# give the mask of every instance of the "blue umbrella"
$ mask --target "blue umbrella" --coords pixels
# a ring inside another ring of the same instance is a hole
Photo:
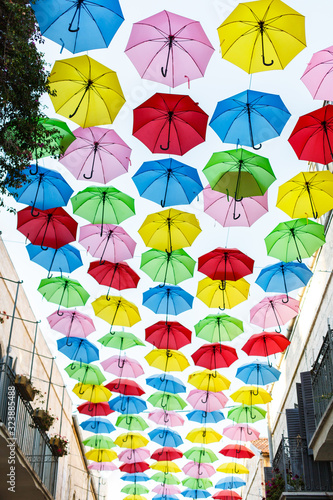
[[[142,165],[132,178],[141,196],[159,204],[163,207],[184,204],[190,204],[193,200],[203,189],[197,170],[194,168],[169,158],[161,160],[145,162]]]
[[[261,143],[265,141],[280,135],[286,123],[291,115],[279,95],[247,90],[241,93],[219,102],[210,121],[210,125],[223,142],[250,146],[256,149],[260,149]],[[259,148],[254,146],[260,144]]]
[[[229,489],[238,488],[246,485],[246,481],[243,480],[236,476],[230,475],[232,476],[228,476],[221,479],[216,483],[215,488]]]
[[[57,349],[61,352],[71,360],[78,361],[84,363],[90,363],[99,359],[99,351],[95,345],[85,339],[74,337],[65,337],[57,340]]]
[[[124,20],[121,8],[119,4],[118,0],[56,0],[39,0],[30,4],[34,11],[42,34],[73,53],[108,47],[113,37]]]
[[[22,172],[26,179],[20,188],[8,188],[8,191],[13,194],[17,193],[16,198],[18,202],[31,206],[31,214],[36,217],[38,213],[34,213],[34,208],[41,210],[45,210],[62,206],[66,206],[74,191],[61,175],[57,172],[46,168],[38,167],[38,171],[36,175],[31,174],[29,168],[23,169]]]
[[[255,361],[255,362],[243,365],[238,368],[235,376],[247,384],[254,385],[266,385],[275,382],[279,379],[280,375],[280,371],[266,363]]]
[[[193,498],[191,499],[206,498],[212,495],[206,490],[194,489],[187,489],[181,492],[181,493],[184,497]]]
[[[292,262],[284,263],[286,262],[279,262],[279,263],[263,268],[255,282],[264,290],[268,292],[274,292],[285,293],[287,296],[286,300],[282,299],[282,302],[286,303],[289,301],[288,292],[295,289],[306,286],[313,274],[310,270],[304,263]]]
[[[163,287],[158,286],[150,289],[143,293],[143,304],[157,314],[176,315],[192,308],[193,300],[193,296],[186,292],[181,287],[168,285]]]
[[[49,272],[48,279],[52,271],[57,272],[71,273],[72,272],[83,265],[80,253],[80,251],[73,246],[68,244],[56,249],[49,247],[44,251],[39,245],[28,244],[26,248],[28,252],[30,260],[41,266]]]
[[[186,393],[186,387],[181,380],[177,378],[170,374],[163,374],[163,376],[158,375],[154,376],[151,376],[146,379],[146,383],[156,389],[164,392],[168,392],[173,394],[182,393]]]
[[[151,498],[153,498],[153,500],[178,500],[178,497],[175,495],[155,495]]]
[[[217,423],[225,418],[223,413],[220,411],[216,411],[208,412],[200,410],[195,410],[193,411],[192,411],[186,415],[188,420],[206,424],[209,423]]]
[[[181,436],[175,431],[165,428],[161,427],[157,427],[148,433],[151,440],[159,444],[163,447],[177,447],[183,443]]]
[[[115,430],[115,428],[109,420],[105,418],[99,417],[92,417],[82,422],[80,425],[81,428],[87,431],[92,432],[97,434],[102,433],[109,433]]]
[[[145,482],[149,480],[150,480],[149,476],[144,473],[140,473],[132,474],[129,473],[122,476],[121,477],[122,480],[136,483],[137,482]]]
[[[138,414],[142,412],[147,409],[146,402],[142,399],[138,397],[134,396],[126,396],[122,395],[115,398],[108,402],[111,410],[116,411],[123,414]]]

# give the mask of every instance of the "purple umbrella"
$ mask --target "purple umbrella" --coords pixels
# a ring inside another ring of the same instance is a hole
[[[115,355],[101,362],[102,369],[119,377],[131,377],[135,378],[145,373],[137,360],[130,358],[126,356],[119,356]]]
[[[314,53],[304,73],[301,78],[302,81],[308,89],[314,99],[325,100],[333,100],[333,46],[331,46],[318,52]]]
[[[100,261],[107,261],[115,263],[132,258],[134,254],[136,243],[122,227],[110,224],[104,224],[103,227],[102,236],[100,236],[101,228],[101,224],[88,224],[80,228],[80,234],[79,243],[94,257],[100,258]]]
[[[207,478],[212,476],[216,472],[213,466],[207,463],[200,463],[192,461],[190,461],[182,468],[183,472],[189,476],[196,478]]]
[[[57,311],[47,317],[49,324],[52,329],[61,333],[67,337],[86,338],[90,334],[95,331],[94,323],[90,317],[86,315],[75,310],[67,309],[69,310],[61,310],[60,316]]]
[[[186,400],[190,403],[193,408],[197,410],[201,410],[209,412],[218,410],[222,408],[227,404],[228,398],[221,392],[213,392],[200,390],[194,389],[196,390],[191,390]]]
[[[94,462],[89,465],[88,464],[88,469],[92,470],[105,471],[113,471],[118,469],[113,463],[109,462]]]
[[[250,310],[250,322],[263,328],[264,329],[276,326],[280,327],[277,333],[281,333],[281,325],[283,325],[289,321],[298,314],[299,302],[295,299],[289,297],[289,301],[286,302],[288,296],[281,294],[283,295],[278,295],[266,297],[263,299]]]

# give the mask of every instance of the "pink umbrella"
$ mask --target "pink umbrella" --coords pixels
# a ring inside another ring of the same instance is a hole
[[[183,468],[183,472],[189,476],[196,478],[207,478],[212,476],[216,472],[213,466],[209,464],[205,463],[198,463],[193,461],[189,461]]]
[[[333,100],[333,46],[331,46],[318,52],[314,53],[304,73],[301,78],[302,81],[306,86],[314,99],[327,100]]]
[[[274,296],[270,296],[263,299],[250,310],[250,322],[265,329],[269,327],[278,326],[280,330],[276,330],[277,333],[281,333],[281,329],[280,325],[284,325],[286,323],[298,314],[299,303],[296,299],[290,298],[286,303],[287,295],[276,295]]]
[[[131,377],[136,378],[144,373],[144,372],[139,362],[134,359],[130,358],[126,356],[119,356],[115,355],[101,362],[101,365],[104,370],[115,375],[119,377]]]
[[[209,412],[218,410],[222,408],[227,404],[228,398],[221,392],[216,392],[204,391],[195,389],[191,390],[186,400],[191,404],[193,408],[197,410],[201,410]]]
[[[149,413],[148,418],[154,422],[159,425],[164,425],[168,427],[183,426],[184,424],[184,419],[174,411],[164,411],[163,409],[159,409],[153,411]]]
[[[208,63],[214,51],[213,47],[207,37],[199,22],[165,11],[161,12],[134,24],[131,33],[125,52],[136,68],[142,78],[155,81],[173,87],[197,78],[203,77]]]
[[[233,440],[240,441],[252,441],[258,439],[260,434],[255,428],[248,426],[248,424],[236,424],[228,426],[223,429],[223,435]]]
[[[54,330],[59,332],[68,337],[72,337],[85,338],[96,330],[93,322],[90,317],[75,310],[67,309],[61,309],[60,312],[56,311],[47,317],[50,327]]]
[[[180,494],[181,492],[181,490],[175,485],[170,485],[163,484],[159,485],[158,485],[153,488],[152,491],[156,493],[164,496],[169,495]]]
[[[136,449],[126,449],[119,454],[118,457],[119,460],[125,463],[131,464],[133,463],[140,462],[144,461],[150,457],[150,451],[144,448],[138,448]]]
[[[88,224],[80,228],[80,234],[79,243],[94,257],[98,257],[101,261],[104,260],[116,263],[133,257],[136,245],[136,243],[127,233],[122,227],[116,225],[108,224],[103,224],[103,233],[100,237],[101,225],[99,224]]]
[[[243,198],[241,201],[237,202],[237,207],[241,216],[236,220],[233,218],[234,198],[231,197],[217,191],[212,190],[209,185],[203,189],[204,207],[204,211],[218,222],[225,227],[231,227],[235,226],[242,227],[249,227],[261,217],[268,212],[268,195],[267,190],[264,195]]]
[[[131,149],[119,136],[114,130],[107,129],[99,127],[89,127],[87,128],[78,128],[73,132],[76,139],[66,151],[59,161],[71,172],[76,179],[107,184],[113,179],[127,172],[130,159]]]
[[[113,471],[118,469],[113,463],[109,462],[94,462],[96,463],[91,463],[88,467],[88,469],[92,470],[105,471]]]

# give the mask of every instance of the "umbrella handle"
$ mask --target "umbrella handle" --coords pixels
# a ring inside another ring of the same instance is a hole
[[[173,41],[174,41],[174,37],[173,35],[169,35],[169,41],[168,48],[167,61],[166,59],[165,71],[163,67],[161,67],[161,72],[163,77],[165,77],[167,76],[168,66],[170,55],[172,47]]]
[[[277,333],[281,333],[281,328],[277,314],[275,307],[272,300],[269,301],[271,306],[279,329],[277,331],[275,328],[275,332]]]
[[[67,337],[66,344],[65,345],[69,347],[70,347],[74,344],[71,342],[69,343],[68,341],[69,337]]]
[[[94,411],[94,407],[93,406],[90,410],[90,403],[92,402],[89,402],[88,406],[88,410],[89,412],[93,412]]]
[[[168,146],[164,147],[161,145],[160,144],[160,149],[164,150],[168,150],[170,145],[170,140],[171,128],[172,118],[174,113],[172,112],[174,111],[168,111],[169,118],[168,119],[168,130],[167,145]]]
[[[34,204],[31,208],[31,216],[34,217],[38,217],[40,212],[38,210],[37,213],[34,213],[35,208]]]
[[[239,473],[239,469],[237,469],[237,464],[235,461],[235,468],[234,472],[237,473]]]
[[[92,84],[93,82],[90,80],[88,80],[88,81],[82,96],[74,112],[67,117],[71,118],[74,117],[78,110],[88,90]]]
[[[237,202],[240,201],[242,201],[235,198],[234,201],[233,219],[234,220],[236,220],[240,218],[241,214],[238,214],[236,217],[236,210]]]
[[[172,172],[168,171],[166,183],[164,198],[160,203],[162,208],[164,208],[165,207],[167,194],[169,183],[171,175],[171,173]]]
[[[37,175],[38,171],[38,165],[36,160],[36,166],[35,164],[36,168],[34,172],[33,172],[31,168],[30,169],[30,175]]]
[[[131,454],[132,455],[125,457],[129,460],[132,460],[133,454],[133,450]]]
[[[100,265],[104,264],[105,262],[105,260],[103,260],[104,254],[106,250],[106,248],[111,237],[113,231],[111,229],[108,234],[107,238],[102,254],[100,258]],[[100,235],[101,237],[103,236],[103,232],[102,230]]]
[[[206,404],[208,401],[209,396],[209,392],[207,389],[206,394],[205,400],[201,399],[201,403]]]
[[[88,176],[87,177],[84,173],[83,176],[86,180],[90,180],[93,176],[94,170],[95,161],[98,148],[99,145],[98,142],[96,142],[94,143],[93,160],[90,175]]]
[[[125,359],[123,359],[121,364],[119,364],[120,358],[118,358],[118,366],[121,370],[123,368],[125,363]]]
[[[274,60],[271,60],[270,64],[265,61],[264,41],[263,35],[264,33],[264,21],[259,21],[260,32],[261,36],[262,54],[262,61],[265,66],[271,66],[274,62]]]
[[[170,421],[169,415],[168,415],[166,411],[164,411],[164,423],[166,423]]]
[[[260,145],[256,147],[253,143],[252,145],[252,147],[254,150],[258,150],[262,148],[262,144],[258,144]]]

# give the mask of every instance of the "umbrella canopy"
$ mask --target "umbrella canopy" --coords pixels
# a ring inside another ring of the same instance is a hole
[[[137,360],[130,358],[126,356],[113,356],[101,362],[101,365],[104,370],[113,374],[119,377],[131,377],[136,378],[144,373],[143,369]]]
[[[95,434],[100,433],[109,433],[115,430],[115,428],[108,419],[94,417],[84,421],[80,424],[80,427],[84,430],[91,432]]]
[[[47,139],[46,143],[35,144],[35,149],[31,152],[33,158],[38,159],[59,154],[63,154],[69,146],[75,139],[75,135],[71,131],[68,126],[64,121],[58,119],[46,117],[40,117],[37,121],[36,134],[39,130],[41,137]],[[36,161],[36,165],[31,165],[30,171],[31,175],[36,175],[39,171],[40,167]]]
[[[100,317],[111,325],[110,331],[111,333],[113,325],[125,326],[129,327],[142,320],[141,319],[137,306],[123,298],[118,296],[111,296],[107,297],[104,295],[92,302],[92,306],[96,316]]]
[[[150,467],[148,463],[144,462],[136,462],[132,463],[126,463],[120,466],[119,468],[122,472],[133,473],[140,473],[145,471],[149,469]]]
[[[286,323],[298,314],[299,307],[299,303],[296,299],[290,298],[286,304],[287,295],[276,295],[274,296],[270,296],[263,299],[250,310],[250,322],[265,329],[274,326],[278,326],[280,330],[276,330],[277,333],[281,333],[281,327],[279,326]]]
[[[67,337],[85,338],[96,330],[92,319],[88,316],[80,312],[73,310],[67,309],[69,310],[60,310],[61,314],[60,317],[56,312],[47,317],[48,322],[51,328],[56,331],[61,333]]]
[[[194,489],[186,489],[188,490],[183,490],[181,494],[185,497],[195,499],[202,498],[206,498],[212,495],[207,491],[206,490]]]
[[[122,415],[117,418],[116,425],[118,427],[120,427],[130,431],[137,430],[142,431],[148,428],[149,427],[141,416],[125,414],[123,417]],[[137,460],[133,460],[134,463]]]
[[[206,131],[208,116],[189,96],[185,95],[167,94],[157,93],[133,110],[133,135],[147,146],[152,153],[157,153],[161,154],[164,150],[169,154],[183,155],[197,145],[205,141]]]
[[[98,366],[92,364],[88,364],[76,361],[73,362],[64,369],[70,377],[84,384],[88,384],[99,385],[103,383],[106,379]]]
[[[330,46],[313,54],[312,58],[308,64],[306,69],[301,78],[302,81],[308,89],[314,99],[326,100],[327,101],[333,100],[333,94],[332,90],[333,80],[332,81],[333,75],[332,73],[333,69],[333,46]]]
[[[151,465],[150,468],[154,470],[158,470],[165,473],[174,472],[181,472],[181,469],[175,463],[168,461],[158,461]]]
[[[280,371],[266,363],[256,362],[251,363],[240,366],[237,370],[236,375],[237,379],[238,378],[247,384],[260,385],[266,385],[278,381],[281,373]]]
[[[140,278],[137,274],[127,263],[123,262],[114,263],[106,261],[101,262],[99,261],[95,261],[90,263],[88,274],[94,278],[99,284],[108,286],[107,298],[111,288],[119,290],[132,288],[136,288],[140,279]]]
[[[282,69],[302,50],[306,47],[305,34],[305,17],[280,0],[262,0],[256,3],[252,2],[240,3],[218,28],[218,32],[221,45],[222,57],[243,69],[248,73],[252,73],[270,70]]]
[[[186,458],[195,462],[204,464],[207,463],[213,463],[213,462],[218,460],[218,458],[213,451],[207,448],[203,447],[192,447],[192,448],[188,450],[183,454]]]
[[[222,409],[227,404],[228,398],[221,392],[213,392],[198,390],[192,390],[186,399],[191,405],[195,410],[200,410],[210,412]]]
[[[110,69],[86,55],[82,55],[73,58],[56,61],[51,71],[48,81],[51,92],[51,100],[56,112],[65,117],[71,119],[80,126],[84,128],[92,126],[108,124],[112,123],[123,105],[125,101],[116,73]]]
[[[132,463],[144,461],[150,457],[150,451],[144,448],[135,448],[137,449],[127,450],[123,450],[120,454],[119,452],[118,458],[119,460],[125,463]],[[118,417],[121,418],[126,418],[124,417]],[[127,491],[124,492],[127,493]]]
[[[74,246],[67,244],[58,249],[48,248],[43,250],[39,245],[28,244],[26,248],[28,252],[30,260],[43,267],[48,271],[48,277],[52,277],[50,275],[51,271],[58,272],[70,273],[83,265],[80,253]]]
[[[133,484],[135,485],[127,485],[121,489],[121,492],[129,494],[139,495],[147,493],[149,493],[150,490],[146,487],[142,485],[138,484]]]
[[[241,349],[249,355],[258,356],[267,356],[281,352],[282,352],[287,348],[290,343],[290,341],[282,334],[274,332],[263,332],[252,335],[244,345]]]
[[[250,449],[245,446],[241,445],[236,445],[230,444],[221,449],[219,453],[220,453],[225,456],[239,459],[246,458],[244,459],[249,459],[255,456],[255,455]]]
[[[213,429],[205,426],[205,427],[198,428],[194,429],[187,434],[186,439],[187,439],[193,443],[201,443],[206,444],[218,442],[222,439],[222,435],[217,432]]]
[[[113,348],[121,350],[125,350],[137,346],[144,346],[145,344],[133,334],[129,332],[109,332],[98,340],[102,345],[106,347]]]
[[[138,414],[142,412],[147,409],[146,402],[142,399],[138,397],[132,396],[128,396],[120,395],[108,402],[111,409],[120,413],[125,414]]]
[[[137,473],[135,474],[126,474],[122,476],[121,477],[122,480],[136,483],[139,482],[145,482],[151,479],[144,473]]]
[[[258,439],[260,433],[256,429],[243,424],[232,425],[227,427],[223,429],[224,435],[230,439],[237,441],[252,441]]]
[[[217,423],[224,419],[225,418],[222,412],[220,411],[213,411],[209,412],[200,410],[195,410],[190,412],[186,415],[188,420],[193,421],[204,424],[211,423]]]
[[[177,447],[184,443],[179,433],[170,429],[161,427],[157,427],[148,433],[151,440],[159,444],[163,447]],[[175,472],[173,471],[170,470],[170,472]]]
[[[193,461],[189,461],[182,469],[184,473],[191,477],[198,478],[206,478],[211,477],[214,473],[215,475],[215,469],[210,464],[206,463],[197,462]]]
[[[88,293],[77,280],[60,277],[56,277],[54,278],[50,278],[42,279],[38,287],[38,290],[48,302],[59,304],[57,314],[61,317],[60,305],[67,308],[84,305],[87,301],[90,295]]]
[[[96,435],[90,437],[82,441],[84,445],[94,448],[101,449],[99,448],[109,449],[113,447],[115,447],[115,445],[113,441],[110,437],[96,434]]]
[[[154,410],[154,411],[149,413],[148,418],[150,420],[154,422],[159,425],[164,425],[170,427],[183,426],[184,424],[184,419],[175,411],[158,410]]]
[[[207,369],[206,370],[194,372],[188,376],[188,382],[195,387],[200,390],[204,390],[214,392],[219,392],[223,390],[229,389],[231,382],[227,378],[216,371],[212,371]]]
[[[202,338],[213,343],[224,341],[230,341],[239,335],[244,331],[242,321],[230,316],[226,314],[219,314],[215,315],[209,315],[194,325],[195,332],[197,337]]]
[[[179,323],[177,322],[170,322],[160,321],[145,329],[145,340],[149,342],[153,345],[159,349],[172,349],[177,350],[186,345],[191,343],[191,338],[192,332]]]
[[[84,399],[89,401],[93,403],[106,402],[111,398],[111,392],[107,388],[101,385],[97,385],[78,383],[74,386],[73,391],[80,399]]]
[[[164,447],[156,450],[154,452],[151,456],[151,459],[158,461],[172,461],[178,459],[180,459],[183,455],[183,453],[171,447]]]
[[[79,413],[87,415],[91,417],[102,416],[106,416],[112,413],[112,411],[109,406],[106,402],[97,403],[85,402],[87,403],[83,403],[77,407],[77,409]]]
[[[211,496],[215,499],[218,500],[240,500],[243,498],[238,493],[228,489],[224,489],[226,490],[222,490]]]
[[[236,281],[253,272],[254,260],[249,257],[239,250],[232,248],[222,248],[220,247],[198,258],[198,270],[213,280],[220,280],[224,281],[228,280],[232,281]]]
[[[88,469],[92,470],[105,471],[112,471],[117,470],[117,467],[111,462],[94,462],[89,465],[88,464]]]
[[[211,480],[206,478],[196,478],[190,477],[183,480],[182,483],[184,486],[190,489],[204,489],[209,488],[213,486],[213,484]]]
[[[249,90],[240,93],[230,97],[218,103],[209,124],[223,142],[235,144],[239,144],[243,146],[249,146],[255,149],[260,149],[261,143],[268,140],[279,136],[291,115],[279,95]],[[249,192],[249,196],[259,195],[264,193],[268,189],[261,190],[256,186],[256,192]],[[240,153],[242,159],[246,159],[252,156],[251,153],[249,155],[241,150]],[[267,163],[267,159],[258,161],[261,162]],[[232,152],[234,156],[236,152]]]
[[[88,224],[80,228],[80,235],[79,242],[92,256],[100,258],[100,261],[106,260],[112,262],[119,262],[133,257],[136,245],[136,243],[127,233],[124,229],[119,226],[108,224],[101,225],[99,224]]]
[[[183,410],[186,405],[185,401],[177,394],[168,393],[166,392],[158,391],[149,396],[147,401],[155,407],[164,409],[164,410],[168,411]]]
[[[170,252],[152,249],[141,254],[141,262],[140,269],[144,271],[153,281],[163,283],[164,286],[167,283],[176,285],[182,281],[193,277],[195,262],[183,249],[174,250]]]
[[[128,432],[118,436],[115,441],[114,441],[116,445],[122,448],[129,448],[133,450],[138,448],[142,448],[148,444],[149,440],[140,434],[138,433],[132,432]]]
[[[267,412],[261,408],[256,406],[250,406],[241,404],[243,405],[233,407],[233,408],[228,411],[228,418],[238,423],[253,423],[257,421],[265,418]]]
[[[99,360],[99,352],[96,346],[92,343],[85,339],[73,337],[71,337],[69,342],[68,338],[64,338],[57,340],[57,347],[59,351],[70,359],[74,361],[78,361],[80,363],[90,363],[94,361]]]
[[[188,293],[180,287],[176,286],[167,285],[163,287],[158,286],[148,290],[143,293],[143,304],[157,314],[177,315],[192,308],[193,300],[193,296]]]
[[[146,383],[152,387],[160,391],[167,392],[174,394],[181,393],[186,393],[186,387],[184,383],[179,379],[170,374],[163,374],[163,376],[157,375],[146,378]]]
[[[217,468],[216,471],[231,474],[249,474],[249,470],[245,466],[238,463],[232,462],[228,462],[230,463],[224,463]]]
[[[218,368],[224,368],[229,366],[237,360],[238,358],[236,351],[234,348],[220,344],[205,344],[196,351],[191,356],[195,364],[195,365],[202,366],[210,370],[215,370]]]
[[[243,404],[251,406],[257,404],[265,404],[271,401],[272,399],[271,395],[264,389],[257,386],[250,385],[248,386],[244,386],[240,388],[232,394],[230,396],[233,401]]]
[[[145,357],[146,360],[150,366],[157,368],[165,372],[172,371],[182,371],[190,366],[188,361],[186,357],[181,353],[177,351],[168,349],[157,349],[148,353]]]
[[[110,391],[115,392],[122,393],[120,394],[131,396],[140,396],[146,392],[144,390],[136,382],[129,379],[122,379],[118,378],[108,383],[106,386]]]
[[[155,481],[158,482],[170,485],[173,485],[180,484],[180,480],[173,474],[171,473],[167,473],[157,472],[159,473],[155,473],[150,479]]]
[[[116,459],[117,458],[117,454],[112,450],[106,449],[100,448],[102,449],[91,450],[85,453],[85,455],[88,460],[92,460],[96,462],[110,462]]]
[[[197,297],[205,303],[210,308],[218,308],[221,310],[230,309],[247,299],[250,285],[247,281],[243,278],[234,282],[230,281],[213,280],[208,277],[198,282]]]
[[[216,483],[215,488],[220,488],[227,489],[238,488],[247,484],[244,480],[240,479],[236,476],[228,476],[221,479]]]
[[[131,148],[124,142],[114,130],[107,129],[99,127],[93,127],[81,128],[74,130],[75,140],[61,157],[59,161],[67,168],[76,179],[107,184],[113,179],[127,172],[129,164],[131,152]]]
[[[173,485],[169,485],[161,484],[162,485],[158,485],[153,488],[152,491],[161,495],[162,495],[161,500],[163,500],[165,496],[168,496],[178,494],[181,492],[179,488],[177,486]],[[178,498],[177,496],[176,499]]]

